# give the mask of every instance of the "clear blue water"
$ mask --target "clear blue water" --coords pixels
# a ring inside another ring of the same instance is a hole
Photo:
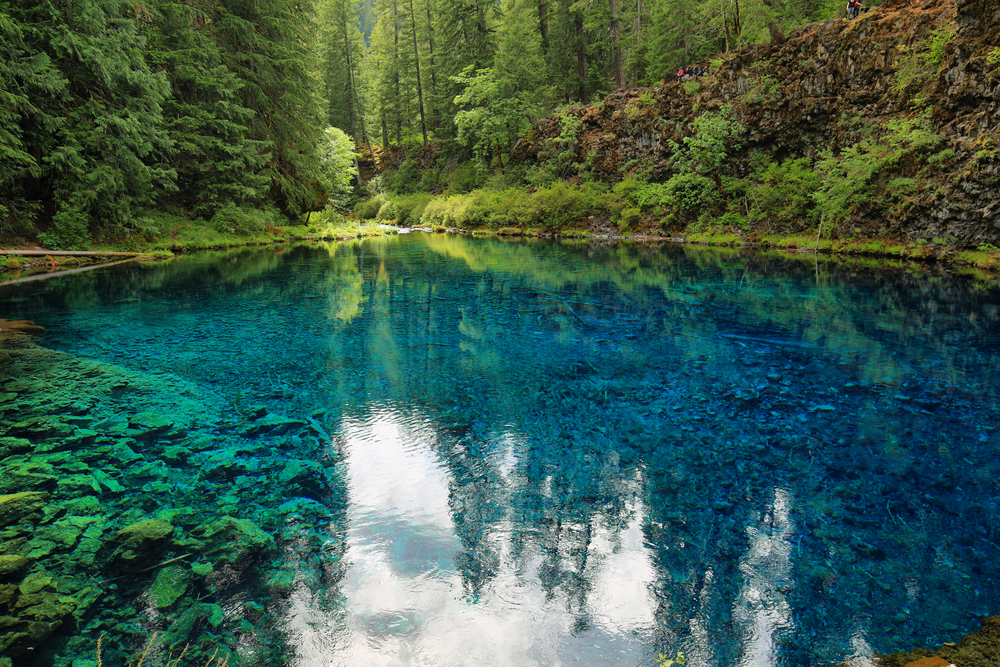
[[[1000,597],[1000,431],[1000,293],[959,278],[876,266],[673,246],[598,245],[413,234],[337,246],[255,250],[183,258],[166,267],[130,265],[0,290],[0,318],[32,320],[48,329],[42,345],[127,378],[82,402],[102,424],[151,411],[185,426],[169,437],[126,431],[105,444],[129,442],[141,462],[94,461],[129,488],[126,494],[98,485],[108,524],[104,536],[148,516],[170,517],[176,542],[149,562],[185,555],[183,536],[224,515],[251,520],[277,540],[261,559],[216,569],[167,609],[150,607],[148,588],[156,573],[104,581],[102,596],[75,628],[60,628],[45,661],[83,666],[104,632],[105,664],[120,664],[154,630],[167,630],[192,604],[219,604],[226,619],[197,625],[187,641],[231,649],[242,664],[344,665],[650,665],[681,650],[692,665],[820,665],[957,639],[998,608]],[[52,412],[65,412],[72,397],[56,396]]]

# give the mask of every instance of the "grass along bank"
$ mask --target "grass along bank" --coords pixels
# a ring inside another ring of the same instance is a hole
[[[141,230],[126,237],[100,239],[85,249],[100,252],[136,252],[135,261],[168,261],[180,253],[251,246],[277,245],[295,241],[339,241],[392,234],[396,232],[378,223],[345,218],[328,210],[313,213],[303,217],[303,224],[288,225],[288,220],[275,211],[256,209],[229,209],[229,215],[221,219],[217,216],[210,220],[186,218],[172,213],[151,212],[140,220]],[[20,278],[34,273],[60,271],[121,260],[121,256],[23,255],[0,252],[0,281]],[[0,239],[0,248],[11,250],[34,246],[28,239]]]

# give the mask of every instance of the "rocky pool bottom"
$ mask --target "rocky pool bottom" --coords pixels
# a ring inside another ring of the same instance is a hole
[[[302,561],[278,558],[281,553],[324,553],[325,560],[338,560],[337,540],[313,527],[329,525],[336,517],[312,495],[328,496],[334,488],[327,465],[287,455],[313,448],[321,462],[328,437],[319,421],[293,419],[258,408],[245,416],[178,378],[130,373],[121,368],[89,361],[39,346],[43,330],[29,322],[4,322],[0,335],[0,388],[6,425],[0,448],[0,666],[44,664],[86,667],[98,664],[98,639],[102,664],[123,664],[149,651],[147,664],[183,654],[190,664],[282,664],[283,638],[275,631],[293,586],[301,583]],[[874,657],[880,667],[955,665],[962,667],[994,667],[1000,660],[1000,617],[988,617],[981,628],[956,642]],[[198,485],[191,482],[190,463],[198,463]],[[305,495],[287,497],[297,487]]]
[[[36,345],[40,328],[16,324],[0,334],[0,402],[4,415],[0,448],[0,657],[0,665],[97,665],[97,640],[102,637],[102,664],[119,665],[140,654],[155,631],[159,634],[149,661],[173,646],[175,656],[185,647],[186,664],[204,664],[237,651],[239,663],[281,664],[281,643],[269,621],[282,597],[295,583],[295,574],[282,566],[281,550],[321,551],[326,537],[305,527],[325,527],[333,520],[327,508],[309,497],[332,493],[322,458],[327,439],[319,422],[292,419],[260,410],[248,415],[235,414],[225,403],[174,377],[130,373],[121,368],[80,359]],[[312,447],[318,456],[308,460],[289,455],[290,446],[300,453]],[[298,487],[304,496],[288,495]]]
[[[186,647],[185,662],[202,666],[218,650],[242,665],[294,665],[413,662],[405,649],[456,636],[464,644],[433,664],[554,664],[547,656],[474,653],[485,644],[470,622],[517,621],[498,643],[534,632],[532,649],[556,647],[561,664],[649,666],[683,649],[693,665],[862,665],[875,653],[956,642],[994,611],[998,593],[997,479],[996,306],[988,294],[913,276],[875,272],[819,282],[811,265],[804,280],[769,258],[720,261],[694,251],[483,243],[427,235],[347,248],[229,258],[200,270],[121,267],[4,296],[8,318],[35,318],[48,332],[9,326],[0,353],[0,554],[2,558],[1,654],[17,665],[93,666],[102,640],[102,666],[115,667],[138,655],[157,632],[150,665]]]

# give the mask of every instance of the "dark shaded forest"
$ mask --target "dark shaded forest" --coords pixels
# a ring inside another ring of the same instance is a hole
[[[502,157],[538,120],[569,104],[594,102],[613,90],[670,79],[677,68],[747,44],[780,39],[791,26],[844,11],[838,3],[720,0],[585,1],[555,0],[378,0],[272,0],[149,0],[141,3],[122,0],[0,1],[0,237],[44,242],[47,248],[82,248],[97,240],[159,234],[150,211],[170,211],[176,216],[214,221],[217,227],[239,231],[240,210],[266,209],[287,222],[325,206],[352,179],[351,156],[326,128],[341,128],[369,157],[433,143],[452,165],[477,157],[489,164]]]

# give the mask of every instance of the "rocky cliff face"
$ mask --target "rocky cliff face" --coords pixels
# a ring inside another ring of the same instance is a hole
[[[651,167],[654,180],[671,176],[669,140],[679,141],[691,131],[691,123],[698,113],[731,103],[738,121],[747,128],[746,141],[737,155],[733,173],[747,172],[750,153],[762,150],[775,159],[796,156],[816,157],[825,148],[837,152],[886,132],[890,121],[912,118],[931,107],[931,131],[943,138],[938,148],[949,148],[944,159],[918,165],[904,160],[879,174],[875,188],[894,177],[915,177],[912,191],[891,206],[878,198],[853,210],[847,226],[869,235],[911,240],[936,237],[954,239],[967,246],[985,242],[1000,245],[1000,1],[992,0],[891,0],[851,21],[836,19],[808,25],[789,35],[783,43],[756,46],[727,56],[722,64],[696,82],[667,81],[659,88],[619,91],[597,105],[570,110],[582,120],[577,156],[591,155],[596,176],[613,181],[635,164]],[[558,118],[546,119],[521,154],[531,161],[561,132]]]

